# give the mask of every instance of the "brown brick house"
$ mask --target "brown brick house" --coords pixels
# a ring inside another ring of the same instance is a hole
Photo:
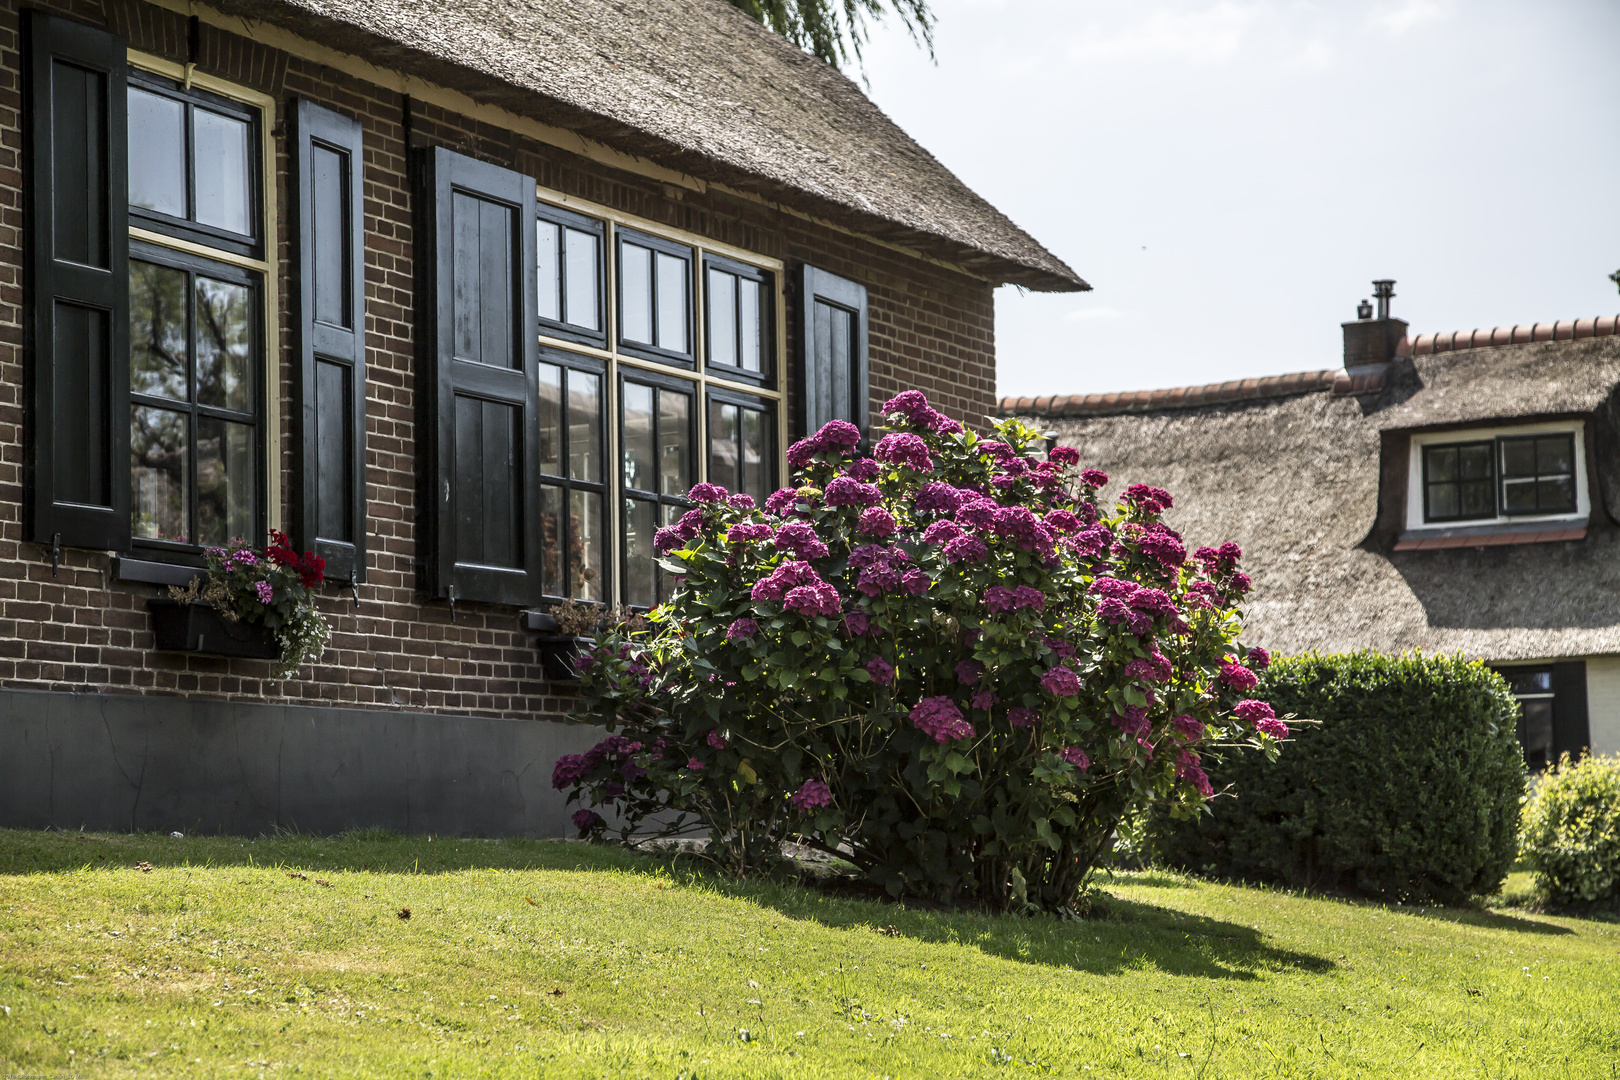
[[[964,186],[844,79],[717,0],[457,2],[84,0],[0,7],[0,267],[0,311],[0,824],[254,831],[277,825],[322,831],[356,825],[470,833],[557,832],[562,807],[547,785],[551,761],[589,736],[552,721],[568,710],[568,687],[546,682],[523,614],[566,599],[648,605],[667,587],[651,557],[651,536],[699,479],[765,494],[783,477],[785,444],[831,417],[868,423],[873,403],[912,387],[971,425],[994,409],[993,289],[1002,282],[1055,291],[1087,288],[1075,273]],[[327,558],[332,643],[321,663],[275,683],[266,661],[156,648],[146,601],[195,576],[203,547],[273,529]]]
[[[1237,541],[1255,585],[1243,609],[1248,638],[1281,654],[1354,650],[1460,652],[1503,670],[1523,704],[1520,735],[1532,769],[1564,752],[1620,753],[1620,317],[1611,316],[1453,333],[1408,335],[1406,322],[1388,315],[1389,281],[1377,313],[1364,301],[1357,320],[1344,324],[1344,366],[1212,385],[1127,393],[1000,399],[1001,413],[1029,417],[1123,484],[1143,482],[1167,488],[1177,501],[1165,518],[1192,545]]]

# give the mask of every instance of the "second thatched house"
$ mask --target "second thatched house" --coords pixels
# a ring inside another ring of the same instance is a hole
[[[1519,733],[1532,769],[1565,752],[1620,750],[1620,316],[1409,338],[1406,323],[1387,314],[1392,282],[1379,282],[1379,313],[1364,301],[1357,320],[1344,324],[1344,367],[1198,387],[1116,394],[1000,399],[1001,413],[1029,417],[1121,483],[1144,482],[1169,489],[1177,503],[1166,519],[1192,543],[1238,542],[1256,586],[1244,613],[1253,640],[1285,655],[1309,650],[1458,651],[1500,667],[1524,705]]]

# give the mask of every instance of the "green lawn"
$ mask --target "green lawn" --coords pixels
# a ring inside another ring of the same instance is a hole
[[[1198,883],[1155,872],[1124,875],[1104,887],[1115,897],[1108,918],[1084,923],[905,910],[782,885],[733,883],[612,850],[574,844],[363,838],[192,839],[0,831],[0,1075],[694,1077],[965,1077],[1043,1074],[1082,1077],[1615,1077],[1620,1054],[1620,925],[1519,913],[1393,908]]]

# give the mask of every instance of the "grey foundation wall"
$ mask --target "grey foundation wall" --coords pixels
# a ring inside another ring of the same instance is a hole
[[[596,727],[417,713],[191,700],[173,697],[83,694],[0,690],[0,826],[15,827],[258,835],[279,827],[326,835],[350,828],[380,827],[411,834],[554,837],[574,834],[562,797],[549,783],[556,757],[582,751],[604,735]]]

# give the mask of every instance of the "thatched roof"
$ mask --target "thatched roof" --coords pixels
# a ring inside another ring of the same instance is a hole
[[[1245,549],[1244,567],[1256,584],[1244,611],[1249,641],[1283,653],[1355,649],[1455,651],[1499,661],[1620,653],[1620,485],[1614,477],[1620,397],[1620,318],[1581,338],[1413,355],[1408,346],[1379,394],[1355,394],[1341,376],[1339,393],[1315,372],[1298,380],[1297,392],[1135,412],[1105,407],[1037,410],[1003,398],[1003,411],[1025,415],[1081,450],[1084,463],[1107,470],[1118,486],[1140,481],[1167,488],[1177,503],[1165,518],[1192,546],[1234,540]],[[1595,430],[1592,511],[1584,540],[1397,551],[1399,480],[1406,466],[1404,436],[1415,430],[1505,419],[1586,416]],[[1399,458],[1382,478],[1380,458]]]
[[[704,180],[747,190],[864,233],[923,250],[992,279],[1043,291],[1076,291],[1090,288],[1076,273],[964,184],[880,111],[849,79],[768,31],[723,0],[215,0],[222,11],[268,22],[380,65],[467,93],[478,100],[545,121]]]

